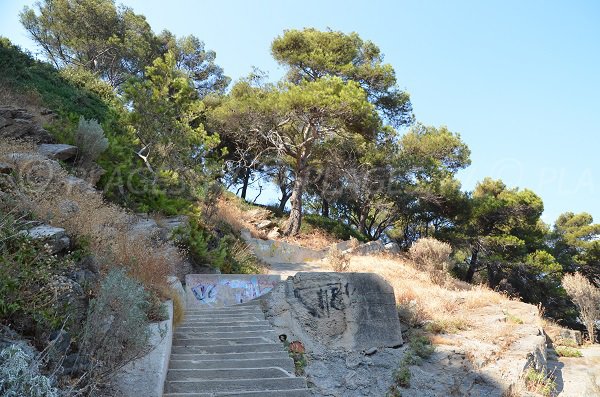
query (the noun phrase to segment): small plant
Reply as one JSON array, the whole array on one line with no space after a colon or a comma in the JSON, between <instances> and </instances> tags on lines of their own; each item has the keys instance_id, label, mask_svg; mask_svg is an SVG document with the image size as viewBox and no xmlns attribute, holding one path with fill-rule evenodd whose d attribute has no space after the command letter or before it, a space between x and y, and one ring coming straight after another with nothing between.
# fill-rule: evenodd
<instances>
[{"instance_id":1,"label":"small plant","mask_svg":"<svg viewBox=\"0 0 600 397\"><path fill-rule=\"evenodd\" d=\"M399 392L398 388L406 388L410 386L411 373L410 368L411 365L418 365L422 359L427 359L434 353L435 349L430 340L424 335L413 334L409 336L409 347L402 358L398 368L394 373L394 383L390 389L388 396L390 392Z\"/></svg>"},{"instance_id":2,"label":"small plant","mask_svg":"<svg viewBox=\"0 0 600 397\"><path fill-rule=\"evenodd\" d=\"M8 397L59 397L58 390L52 386L52 382L50 378L41 374L39 368L40 364L36 358L23 350L18 345L11 345L0 351L0 395Z\"/></svg>"},{"instance_id":3,"label":"small plant","mask_svg":"<svg viewBox=\"0 0 600 397\"><path fill-rule=\"evenodd\" d=\"M408 365L404 365L397 369L394 373L394 381L398 387L399 386L405 388L409 387L410 385L411 374Z\"/></svg>"},{"instance_id":4,"label":"small plant","mask_svg":"<svg viewBox=\"0 0 600 397\"><path fill-rule=\"evenodd\" d=\"M108 148L109 143L100 124L95 119L87 120L81 115L75 135L75 144L77 145L79 152L78 156L80 163L88 163L97 160L102 153Z\"/></svg>"},{"instance_id":5,"label":"small plant","mask_svg":"<svg viewBox=\"0 0 600 397\"><path fill-rule=\"evenodd\" d=\"M444 318L445 319L435 319L427 323L424 328L428 332L434 334L451 333L455 333L459 331L468 329L468 325L464 319L460 318L452 318L448 319Z\"/></svg>"},{"instance_id":6,"label":"small plant","mask_svg":"<svg viewBox=\"0 0 600 397\"><path fill-rule=\"evenodd\" d=\"M553 341L553 345L556 346L563 346L567 347L576 348L579 346L575 340L563 338L557 338L557 339Z\"/></svg>"},{"instance_id":7,"label":"small plant","mask_svg":"<svg viewBox=\"0 0 600 397\"><path fill-rule=\"evenodd\" d=\"M555 346L555 350L559 357L582 357L582 354L580 350L575 348L564 346Z\"/></svg>"},{"instance_id":8,"label":"small plant","mask_svg":"<svg viewBox=\"0 0 600 397\"><path fill-rule=\"evenodd\" d=\"M527 390L534 393L537 393L543 396L548 397L552 396L552 395L556 389L556 383L552 378L540 371L535 370L534 368L530 368L525 375L524 379Z\"/></svg>"},{"instance_id":9,"label":"small plant","mask_svg":"<svg viewBox=\"0 0 600 397\"><path fill-rule=\"evenodd\" d=\"M350 265L350 261L347 255L333 245L329 250L327 255L327 259L330 264L335 272L348 272Z\"/></svg>"},{"instance_id":10,"label":"small plant","mask_svg":"<svg viewBox=\"0 0 600 397\"><path fill-rule=\"evenodd\" d=\"M524 323L522 319L517 316L514 315L509 312L505 311L504 313L508 322L514 324L522 324Z\"/></svg>"},{"instance_id":11,"label":"small plant","mask_svg":"<svg viewBox=\"0 0 600 397\"><path fill-rule=\"evenodd\" d=\"M414 354L420 358L424 359L429 358L433 354L435 350L435 346L433 346L430 340L426 336L420 335L414 335L409 340L409 345L411 350Z\"/></svg>"}]
</instances>

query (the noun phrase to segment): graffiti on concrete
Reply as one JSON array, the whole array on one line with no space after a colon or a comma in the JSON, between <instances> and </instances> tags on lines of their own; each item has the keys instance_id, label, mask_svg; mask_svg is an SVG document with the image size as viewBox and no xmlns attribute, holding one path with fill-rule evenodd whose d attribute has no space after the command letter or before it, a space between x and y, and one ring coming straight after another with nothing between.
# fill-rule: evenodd
<instances>
[{"instance_id":1,"label":"graffiti on concrete","mask_svg":"<svg viewBox=\"0 0 600 397\"><path fill-rule=\"evenodd\" d=\"M261 277L253 277L251 278L238 279L232 278L223 278L211 283L201 283L192 288L192 291L197 300L205 304L215 303L219 298L224 299L226 294L228 298L234 298L235 303L243 303L259 297L269 292L278 282L278 280Z\"/></svg>"},{"instance_id":2,"label":"graffiti on concrete","mask_svg":"<svg viewBox=\"0 0 600 397\"><path fill-rule=\"evenodd\" d=\"M194 295L200 302L208 304L216 302L217 289L217 285L212 283L206 284L199 284L191 289Z\"/></svg>"},{"instance_id":3,"label":"graffiti on concrete","mask_svg":"<svg viewBox=\"0 0 600 397\"><path fill-rule=\"evenodd\" d=\"M351 292L348 283L343 284L339 283L330 283L325 286L317 288L306 288L300 289L298 288L294 290L294 295L302 304L313 317L321 318L325 317L330 318L332 310L341 311L345 310L347 306L344 296L350 297Z\"/></svg>"}]
</instances>

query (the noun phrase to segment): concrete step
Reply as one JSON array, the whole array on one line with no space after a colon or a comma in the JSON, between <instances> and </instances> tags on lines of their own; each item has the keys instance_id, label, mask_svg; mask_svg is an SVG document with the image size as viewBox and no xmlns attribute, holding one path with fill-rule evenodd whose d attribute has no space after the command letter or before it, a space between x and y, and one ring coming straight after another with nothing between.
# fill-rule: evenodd
<instances>
[{"instance_id":1,"label":"concrete step","mask_svg":"<svg viewBox=\"0 0 600 397\"><path fill-rule=\"evenodd\" d=\"M173 353L171 356L171 360L196 360L200 361L221 360L237 360L260 359L284 359L289 358L289 353L283 349L279 351L261 352L244 352L222 353L193 353L189 352L181 353Z\"/></svg>"},{"instance_id":2,"label":"concrete step","mask_svg":"<svg viewBox=\"0 0 600 397\"><path fill-rule=\"evenodd\" d=\"M224 345L202 346L172 346L172 354L178 354L193 353L200 354L223 353L247 353L270 352L284 352L283 346L273 343L256 343L258 344L244 345Z\"/></svg>"},{"instance_id":3,"label":"concrete step","mask_svg":"<svg viewBox=\"0 0 600 397\"><path fill-rule=\"evenodd\" d=\"M162 396L166 397L308 397L312 394L306 389L296 389L292 390L276 390L252 392L209 393L169 393Z\"/></svg>"},{"instance_id":4,"label":"concrete step","mask_svg":"<svg viewBox=\"0 0 600 397\"><path fill-rule=\"evenodd\" d=\"M174 334L174 339L181 338L225 338L248 337L262 337L272 339L277 339L277 335L273 329L269 329L254 331L221 332L216 331L212 331L206 332L199 328L192 328L181 331L178 328Z\"/></svg>"},{"instance_id":5,"label":"concrete step","mask_svg":"<svg viewBox=\"0 0 600 397\"><path fill-rule=\"evenodd\" d=\"M213 315L199 314L186 314L183 320L215 321L261 321L265 320L265 316L261 313L257 314L217 314Z\"/></svg>"},{"instance_id":6,"label":"concrete step","mask_svg":"<svg viewBox=\"0 0 600 397\"><path fill-rule=\"evenodd\" d=\"M193 324L181 325L176 328L176 331L185 332L193 330L197 330L205 332L232 332L255 331L272 330L271 326L267 324L254 324L250 323L250 324L243 326L221 325Z\"/></svg>"},{"instance_id":7,"label":"concrete step","mask_svg":"<svg viewBox=\"0 0 600 397\"><path fill-rule=\"evenodd\" d=\"M225 345L229 346L240 345L248 345L270 343L272 344L276 342L273 338L253 337L218 338L211 338L194 337L190 338L179 338L173 339L172 346L220 346Z\"/></svg>"},{"instance_id":8,"label":"concrete step","mask_svg":"<svg viewBox=\"0 0 600 397\"><path fill-rule=\"evenodd\" d=\"M219 319L211 321L204 321L193 318L184 318L182 324L181 322L181 327L187 327L191 326L198 327L205 326L216 327L220 326L239 327L243 327L247 325L269 325L268 321L264 319L256 320L248 320L230 321L226 319Z\"/></svg>"},{"instance_id":9,"label":"concrete step","mask_svg":"<svg viewBox=\"0 0 600 397\"><path fill-rule=\"evenodd\" d=\"M268 378L289 378L291 374L281 369L275 368L237 368L235 369L169 369L167 376L167 381L192 381L215 380L242 380Z\"/></svg>"},{"instance_id":10,"label":"concrete step","mask_svg":"<svg viewBox=\"0 0 600 397\"><path fill-rule=\"evenodd\" d=\"M197 393L200 389L205 393L213 393L217 392L222 393L241 392L250 392L271 391L306 388L306 382L305 378L288 377L284 378L271 378L249 379L213 380L191 381L167 381L165 385L165 393Z\"/></svg>"},{"instance_id":11,"label":"concrete step","mask_svg":"<svg viewBox=\"0 0 600 397\"><path fill-rule=\"evenodd\" d=\"M174 359L172 358L169 364L169 370L174 369L225 369L234 368L238 369L247 368L280 368L293 374L295 368L293 360L289 357L279 358L271 357L269 358L243 359L229 358L215 360L205 359L198 360L194 359Z\"/></svg>"}]
</instances>

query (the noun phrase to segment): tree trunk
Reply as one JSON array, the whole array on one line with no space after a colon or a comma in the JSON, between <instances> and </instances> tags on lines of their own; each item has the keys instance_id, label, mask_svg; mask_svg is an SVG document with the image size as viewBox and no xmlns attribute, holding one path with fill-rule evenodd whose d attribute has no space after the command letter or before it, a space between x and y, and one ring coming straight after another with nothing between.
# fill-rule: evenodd
<instances>
[{"instance_id":1,"label":"tree trunk","mask_svg":"<svg viewBox=\"0 0 600 397\"><path fill-rule=\"evenodd\" d=\"M328 218L329 218L329 202L324 197L322 200L322 216Z\"/></svg>"},{"instance_id":2,"label":"tree trunk","mask_svg":"<svg viewBox=\"0 0 600 397\"><path fill-rule=\"evenodd\" d=\"M479 250L478 248L474 248L472 252L471 260L470 261L468 270L464 281L471 283L473 280L473 278L478 266L478 256Z\"/></svg>"},{"instance_id":3,"label":"tree trunk","mask_svg":"<svg viewBox=\"0 0 600 397\"><path fill-rule=\"evenodd\" d=\"M282 191L282 197L279 204L279 211L283 213L285 209L285 207L287 203L290 198L290 195Z\"/></svg>"},{"instance_id":4,"label":"tree trunk","mask_svg":"<svg viewBox=\"0 0 600 397\"><path fill-rule=\"evenodd\" d=\"M250 168L246 168L246 169L244 172L243 181L243 185L241 194L241 198L245 200L246 199L248 184L249 186L249 181L251 174L251 172Z\"/></svg>"},{"instance_id":5,"label":"tree trunk","mask_svg":"<svg viewBox=\"0 0 600 397\"><path fill-rule=\"evenodd\" d=\"M298 167L301 169L296 172L296 176L293 187L292 194L290 198L291 208L290 214L284 232L285 235L297 235L300 230L302 215L302 196L304 188L305 178L305 171L304 167Z\"/></svg>"}]
</instances>

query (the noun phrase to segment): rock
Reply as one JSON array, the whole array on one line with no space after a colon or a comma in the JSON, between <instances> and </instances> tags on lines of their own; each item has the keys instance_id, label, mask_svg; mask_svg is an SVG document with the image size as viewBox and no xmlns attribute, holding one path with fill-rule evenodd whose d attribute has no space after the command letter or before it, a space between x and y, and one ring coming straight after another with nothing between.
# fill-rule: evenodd
<instances>
[{"instance_id":1,"label":"rock","mask_svg":"<svg viewBox=\"0 0 600 397\"><path fill-rule=\"evenodd\" d=\"M64 144L41 144L38 148L39 153L47 157L52 160L68 160L76 156L79 149L75 146Z\"/></svg>"},{"instance_id":2,"label":"rock","mask_svg":"<svg viewBox=\"0 0 600 397\"><path fill-rule=\"evenodd\" d=\"M392 242L385 244L384 248L386 252L394 254L396 254L400 252L400 247L397 243L393 242Z\"/></svg>"},{"instance_id":3,"label":"rock","mask_svg":"<svg viewBox=\"0 0 600 397\"><path fill-rule=\"evenodd\" d=\"M97 283L99 279L99 275L98 274L86 269L81 269L74 272L70 277L81 286L91 286Z\"/></svg>"},{"instance_id":4,"label":"rock","mask_svg":"<svg viewBox=\"0 0 600 397\"><path fill-rule=\"evenodd\" d=\"M166 241L170 239L174 230L179 228L183 228L187 226L189 222L189 217L184 215L175 216L163 218L158 220L157 225L160 229L159 236L162 240Z\"/></svg>"},{"instance_id":5,"label":"rock","mask_svg":"<svg viewBox=\"0 0 600 397\"><path fill-rule=\"evenodd\" d=\"M370 356L376 353L377 353L378 349L374 347L372 348L371 348L365 351L365 355Z\"/></svg>"},{"instance_id":6,"label":"rock","mask_svg":"<svg viewBox=\"0 0 600 397\"><path fill-rule=\"evenodd\" d=\"M309 352L319 352L336 349L348 351L359 351L368 350L374 347L397 347L403 344L400 322L398 318L393 288L381 277L370 273L335 273L331 272L305 273L300 272L276 286L266 298L266 317L275 327L278 334L285 334L294 339L302 341Z\"/></svg>"},{"instance_id":7,"label":"rock","mask_svg":"<svg viewBox=\"0 0 600 397\"><path fill-rule=\"evenodd\" d=\"M16 108L11 106L0 106L0 140L5 139L22 139L32 141L36 143L49 143L53 142L53 139L49 133L38 125L33 119L33 115L31 114L25 109Z\"/></svg>"},{"instance_id":8,"label":"rock","mask_svg":"<svg viewBox=\"0 0 600 397\"><path fill-rule=\"evenodd\" d=\"M7 326L0 323L0 351L4 350L3 349L12 345L16 345L20 347L27 355L32 356L37 356L37 352L33 346L26 340L25 340L16 332Z\"/></svg>"},{"instance_id":9,"label":"rock","mask_svg":"<svg viewBox=\"0 0 600 397\"><path fill-rule=\"evenodd\" d=\"M51 253L54 254L66 249L70 247L70 239L66 234L65 229L54 227L47 225L41 225L27 230L26 234L31 238L37 240L42 240L48 244L50 248Z\"/></svg>"},{"instance_id":10,"label":"rock","mask_svg":"<svg viewBox=\"0 0 600 397\"><path fill-rule=\"evenodd\" d=\"M10 174L14 169L10 164L0 162L0 174Z\"/></svg>"},{"instance_id":11,"label":"rock","mask_svg":"<svg viewBox=\"0 0 600 397\"><path fill-rule=\"evenodd\" d=\"M273 240L277 239L281 237L281 232L280 234L279 228L275 227L268 233L267 238L271 240Z\"/></svg>"},{"instance_id":12,"label":"rock","mask_svg":"<svg viewBox=\"0 0 600 397\"><path fill-rule=\"evenodd\" d=\"M261 221L256 224L256 228L260 230L268 228L272 226L273 224L274 223L270 220L265 220Z\"/></svg>"},{"instance_id":13,"label":"rock","mask_svg":"<svg viewBox=\"0 0 600 397\"><path fill-rule=\"evenodd\" d=\"M65 188L69 191L78 191L84 193L91 193L95 192L94 187L84 180L80 178L70 175L69 175L64 178L64 182Z\"/></svg>"},{"instance_id":14,"label":"rock","mask_svg":"<svg viewBox=\"0 0 600 397\"><path fill-rule=\"evenodd\" d=\"M381 252L385 250L384 245L379 241L373 241L363 244L362 244L355 248L351 248L343 252L348 253L359 255L370 255L375 254Z\"/></svg>"}]
</instances>

